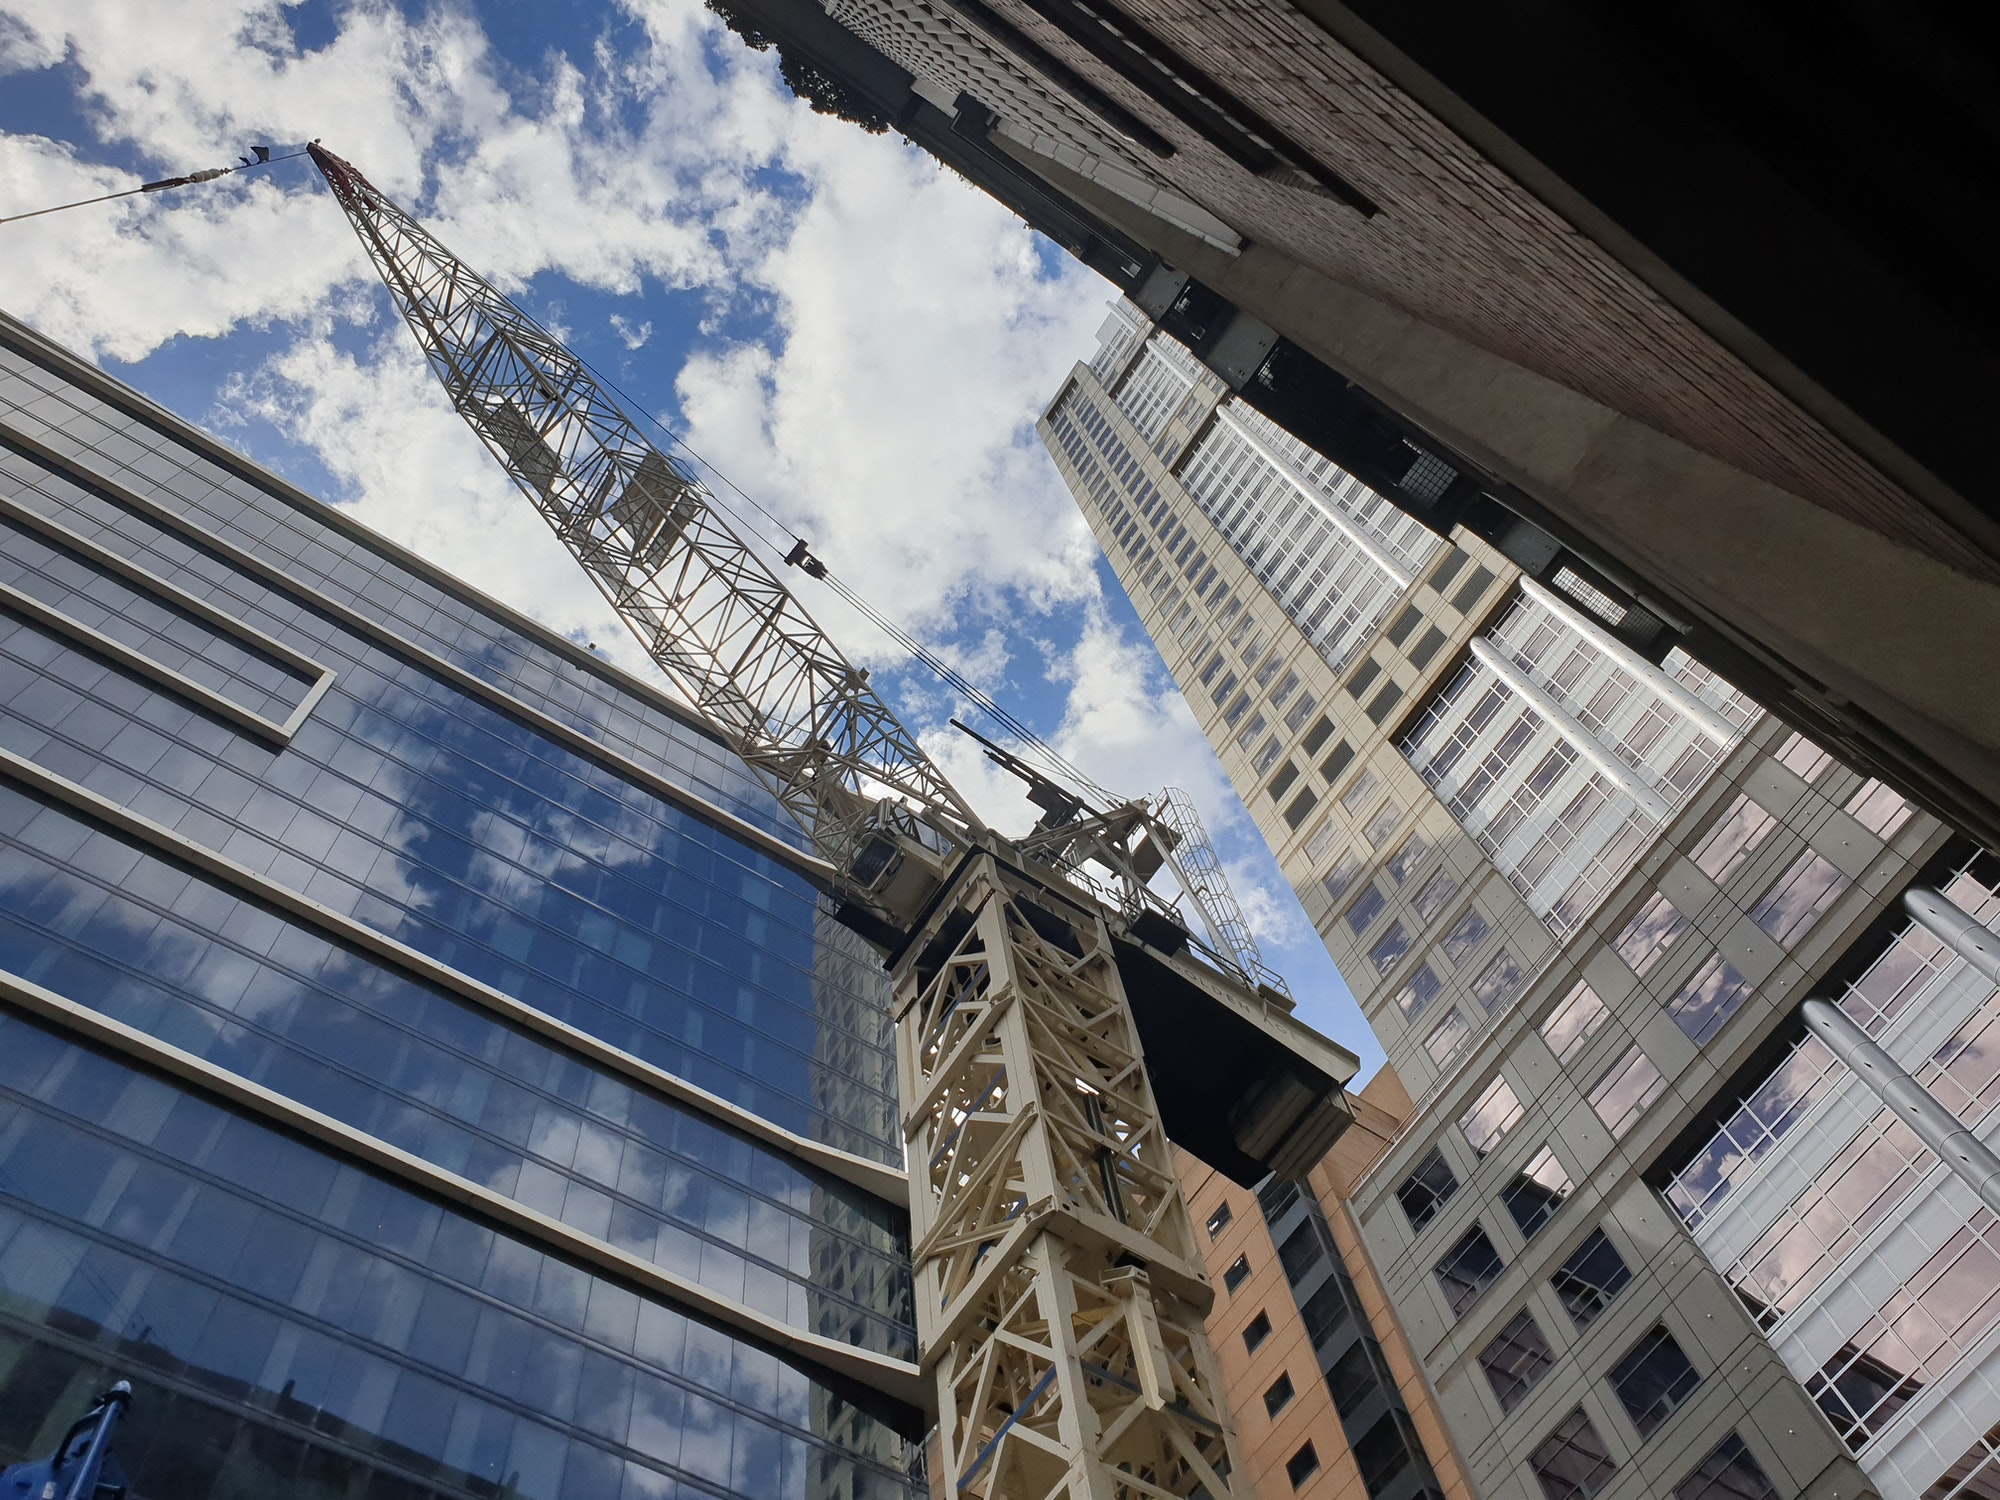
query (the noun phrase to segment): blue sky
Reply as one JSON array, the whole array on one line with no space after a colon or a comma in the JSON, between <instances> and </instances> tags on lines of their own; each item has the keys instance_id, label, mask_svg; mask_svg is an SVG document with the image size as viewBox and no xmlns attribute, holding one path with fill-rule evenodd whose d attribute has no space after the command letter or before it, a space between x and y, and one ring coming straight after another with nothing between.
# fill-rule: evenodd
<instances>
[{"instance_id":1,"label":"blue sky","mask_svg":"<svg viewBox=\"0 0 2000 1500\"><path fill-rule=\"evenodd\" d=\"M1303 1016L1375 1064L1381 1053L1202 740L1033 433L1033 421L1100 324L1112 289L905 142L813 115L786 93L769 56L750 53L693 0L495 0L480 7L240 0L0 0L0 215L231 161L251 144L323 139L802 536L867 600L936 647L1103 784L1135 796L1177 783L1196 799L1273 963L1291 979ZM123 201L0 228L6 309L404 544L637 671L651 670L608 611L444 403L318 177L302 159L179 193ZM876 675L952 776L1001 827L1026 827L1026 804L944 721L959 706L825 591L806 585L802 599Z\"/></svg>"}]
</instances>

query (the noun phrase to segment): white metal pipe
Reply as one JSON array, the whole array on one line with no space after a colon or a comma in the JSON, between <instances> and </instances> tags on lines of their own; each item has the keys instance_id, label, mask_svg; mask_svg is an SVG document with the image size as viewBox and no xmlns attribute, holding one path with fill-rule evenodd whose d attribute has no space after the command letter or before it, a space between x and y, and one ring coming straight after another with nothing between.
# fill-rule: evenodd
<instances>
[{"instance_id":1,"label":"white metal pipe","mask_svg":"<svg viewBox=\"0 0 2000 1500\"><path fill-rule=\"evenodd\" d=\"M1611 754L1552 694L1528 677L1515 662L1496 649L1486 637L1475 637L1471 643L1473 654L1560 732L1589 763L1638 802L1656 822L1665 823L1671 811L1661 797L1637 778L1630 768Z\"/></svg>"},{"instance_id":2,"label":"white metal pipe","mask_svg":"<svg viewBox=\"0 0 2000 1500\"><path fill-rule=\"evenodd\" d=\"M1564 600L1531 578L1521 578L1522 591L1535 602L1578 625L1592 642L1642 682L1650 684L1673 708L1717 744L1727 747L1740 736L1741 730L1663 670L1647 660L1603 628L1602 623L1572 601Z\"/></svg>"},{"instance_id":3,"label":"white metal pipe","mask_svg":"<svg viewBox=\"0 0 2000 1500\"><path fill-rule=\"evenodd\" d=\"M1822 999L1809 999L1801 1009L1806 1025L1895 1115L1995 1212L2000 1214L2000 1158L1879 1047L1837 1006Z\"/></svg>"},{"instance_id":4,"label":"white metal pipe","mask_svg":"<svg viewBox=\"0 0 2000 1500\"><path fill-rule=\"evenodd\" d=\"M1912 887L1903 897L1903 906L1920 925L1942 941L1991 983L2000 986L2000 936L1981 924L1942 893L1932 888Z\"/></svg>"},{"instance_id":5,"label":"white metal pipe","mask_svg":"<svg viewBox=\"0 0 2000 1500\"><path fill-rule=\"evenodd\" d=\"M1367 534L1334 506L1308 477L1233 413L1226 401L1217 411L1217 418L1279 472L1282 477L1331 519L1338 529L1379 568L1395 580L1400 589L1407 590L1414 581L1413 575L1393 559Z\"/></svg>"}]
</instances>

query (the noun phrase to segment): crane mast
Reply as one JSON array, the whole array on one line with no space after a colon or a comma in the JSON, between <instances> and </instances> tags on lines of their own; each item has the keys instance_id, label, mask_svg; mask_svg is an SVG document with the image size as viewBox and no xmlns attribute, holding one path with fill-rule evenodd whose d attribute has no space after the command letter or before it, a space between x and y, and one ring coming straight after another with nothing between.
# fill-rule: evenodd
<instances>
[{"instance_id":1,"label":"crane mast","mask_svg":"<svg viewBox=\"0 0 2000 1500\"><path fill-rule=\"evenodd\" d=\"M1017 842L988 831L868 682L721 515L697 477L651 444L573 355L342 160L315 145L311 153L453 403L671 679L808 833L833 873L823 879L848 921L883 950L893 984L922 1364L934 1375L945 1493L968 1500L1218 1500L1243 1493L1202 1319L1212 1299L1177 1178L1154 1075L1165 1070L1188 1144L1239 1179L1304 1170L1344 1127L1353 1058L1289 1018L1290 1000L1253 977L1192 959L1186 934L1145 890L1177 835L1134 803L1104 813L1065 803ZM1081 876L1090 862L1110 872L1108 884Z\"/></svg>"}]
</instances>

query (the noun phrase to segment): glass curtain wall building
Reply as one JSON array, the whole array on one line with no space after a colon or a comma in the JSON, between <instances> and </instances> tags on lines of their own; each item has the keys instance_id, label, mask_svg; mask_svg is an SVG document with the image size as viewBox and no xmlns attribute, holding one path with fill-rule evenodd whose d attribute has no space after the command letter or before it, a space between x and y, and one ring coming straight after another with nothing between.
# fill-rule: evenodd
<instances>
[{"instance_id":1,"label":"glass curtain wall building","mask_svg":"<svg viewBox=\"0 0 2000 1500\"><path fill-rule=\"evenodd\" d=\"M1558 556L1532 576L1469 531L1436 536L1270 426L1127 303L1046 409L1040 431L1127 592L1414 1101L1376 1163L1318 1204L1379 1279L1474 1490L1489 1497L1926 1496L1987 1492L2000 1443L2000 1300L1986 1271L2000 1241L1972 1169L1913 1138L1858 1059L1806 1030L1807 999L1829 1001L1955 1120L1979 1134L1997 1126L1985 1037L2000 920L1990 857L1778 722L1678 650L1642 657L1618 634L1625 602ZM1878 996L1906 982L1934 987L1885 1020Z\"/></svg>"},{"instance_id":2,"label":"glass curtain wall building","mask_svg":"<svg viewBox=\"0 0 2000 1500\"><path fill-rule=\"evenodd\" d=\"M0 1464L48 1451L94 1390L124 1376L139 1393L117 1449L140 1494L152 1496L906 1497L926 1493L886 980L872 953L825 915L801 836L723 747L664 695L387 544L7 319L0 340Z\"/></svg>"}]
</instances>

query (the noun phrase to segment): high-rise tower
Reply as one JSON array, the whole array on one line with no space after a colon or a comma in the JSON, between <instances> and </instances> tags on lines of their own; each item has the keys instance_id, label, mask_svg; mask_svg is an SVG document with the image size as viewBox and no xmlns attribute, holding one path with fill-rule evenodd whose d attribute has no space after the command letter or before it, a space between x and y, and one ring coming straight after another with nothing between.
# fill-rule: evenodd
<instances>
[{"instance_id":1,"label":"high-rise tower","mask_svg":"<svg viewBox=\"0 0 2000 1500\"><path fill-rule=\"evenodd\" d=\"M1983 1039L1995 1006L1993 859L1767 716L1712 672L1632 630L1614 586L1584 565L1538 568L1546 584L1463 528L1439 536L1264 419L1137 310L1122 305L1044 414L1043 437L1238 791L1316 924L1413 1101L1366 1171L1316 1174L1322 1217L1350 1229L1351 1269L1378 1277L1471 1484L1484 1496L1858 1494L1942 1496L1989 1473L2000 1414L2000 1281L1987 1106L1999 1072Z\"/></svg>"},{"instance_id":2,"label":"high-rise tower","mask_svg":"<svg viewBox=\"0 0 2000 1500\"><path fill-rule=\"evenodd\" d=\"M872 952L822 911L803 836L718 739L664 695L360 528L9 319L0 326L0 1463L44 1451L114 1375L138 1388L117 1451L141 1495L911 1498L927 1492L887 979Z\"/></svg>"}]
</instances>

